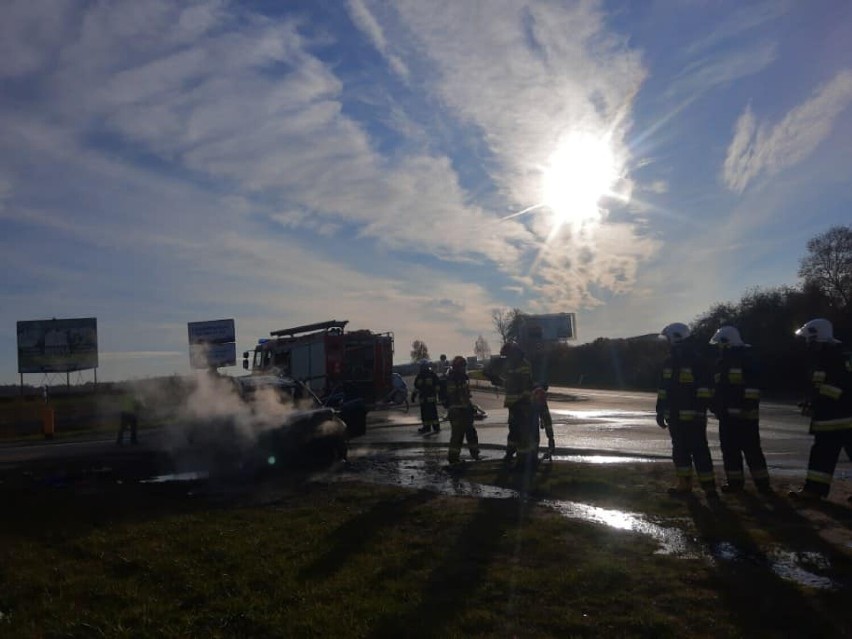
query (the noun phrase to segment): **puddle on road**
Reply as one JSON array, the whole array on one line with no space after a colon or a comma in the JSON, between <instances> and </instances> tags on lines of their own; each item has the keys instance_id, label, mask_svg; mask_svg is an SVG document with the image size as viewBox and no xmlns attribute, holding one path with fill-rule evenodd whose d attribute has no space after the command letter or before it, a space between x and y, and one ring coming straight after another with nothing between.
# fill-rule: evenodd
<instances>
[{"instance_id":1,"label":"puddle on road","mask_svg":"<svg viewBox=\"0 0 852 639\"><path fill-rule=\"evenodd\" d=\"M554 416L567 417L575 420L584 421L616 421L620 422L651 421L655 421L655 414L648 411L589 410L555 409L551 408L551 414Z\"/></svg>"},{"instance_id":2,"label":"puddle on road","mask_svg":"<svg viewBox=\"0 0 852 639\"><path fill-rule=\"evenodd\" d=\"M605 464L632 463L658 463L662 460L658 458L642 457L633 457L610 455L554 455L552 459L555 461L566 461L576 463Z\"/></svg>"},{"instance_id":3,"label":"puddle on road","mask_svg":"<svg viewBox=\"0 0 852 639\"><path fill-rule=\"evenodd\" d=\"M209 479L209 472L184 472L182 473L174 473L155 476L148 479L142 480L138 483L163 483L172 482L195 481Z\"/></svg>"},{"instance_id":4,"label":"puddle on road","mask_svg":"<svg viewBox=\"0 0 852 639\"><path fill-rule=\"evenodd\" d=\"M746 561L764 566L780 578L803 586L818 589L834 589L840 585L815 571L830 571L830 562L824 555L814 552L792 552L775 546L762 555L748 552L729 542L708 546L697 541L679 528L668 527L652 522L640 514L605 508L564 500L536 500L513 489L480 484L472 482L447 472L441 455L427 455L416 458L404 457L404 451L397 450L380 457L360 457L350 461L341 474L323 476L324 480L356 480L420 490L429 490L443 495L498 499L525 499L555 511L564 517L636 533L653 539L658 545L657 554L693 559L704 559L717 563L737 563ZM626 459L632 461L654 461L649 459L577 455L564 458L585 462L597 458L593 463L619 463Z\"/></svg>"}]
</instances>

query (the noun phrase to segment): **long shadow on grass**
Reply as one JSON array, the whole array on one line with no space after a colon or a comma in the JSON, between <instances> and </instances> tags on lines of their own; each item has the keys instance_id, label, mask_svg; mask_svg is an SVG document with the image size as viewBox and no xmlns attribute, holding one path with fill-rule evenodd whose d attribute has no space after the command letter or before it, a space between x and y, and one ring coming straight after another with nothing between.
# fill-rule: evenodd
<instances>
[{"instance_id":1,"label":"long shadow on grass","mask_svg":"<svg viewBox=\"0 0 852 639\"><path fill-rule=\"evenodd\" d=\"M401 615L395 615L379 621L370 636L376 638L397 636L418 637L443 637L443 629L458 615L464 611L470 596L481 587L493 557L499 550L507 529L524 520L531 503L515 500L480 499L477 509L465 528L456 538L455 543L444 552L442 562L433 569L428 580L423 585L420 605Z\"/></svg>"},{"instance_id":2,"label":"long shadow on grass","mask_svg":"<svg viewBox=\"0 0 852 639\"><path fill-rule=\"evenodd\" d=\"M758 544L744 525L740 514L734 512L721 503L709 508L693 497L688 502L688 508L702 539L714 552L717 560L713 580L717 582L715 589L724 597L725 605L740 621L744 636L786 636L804 631L810 636L840 636L846 626L842 618L846 610L845 598L848 593L826 592L813 593L783 579L773 571L765 549ZM798 522L805 531L810 530L810 523L805 520Z\"/></svg>"},{"instance_id":3,"label":"long shadow on grass","mask_svg":"<svg viewBox=\"0 0 852 639\"><path fill-rule=\"evenodd\" d=\"M262 489L265 483L238 477L219 477L198 481L183 481L142 484L138 480L170 469L162 463L147 462L130 467L109 469L100 473L93 464L33 465L31 470L4 473L0 485L0 498L4 511L0 516L0 533L51 543L87 535L95 528L121 522L144 522L176 514L189 514L197 511L231 507L244 502ZM276 475L275 485L297 493L306 480L302 472Z\"/></svg>"},{"instance_id":4,"label":"long shadow on grass","mask_svg":"<svg viewBox=\"0 0 852 639\"><path fill-rule=\"evenodd\" d=\"M426 491L419 491L413 494L380 502L367 511L351 519L332 533L329 537L329 549L310 565L299 572L299 578L304 581L331 577L345 565L348 557L356 555L366 546L381 538L383 529L391 528L397 524L404 513L437 498L439 494Z\"/></svg>"}]
</instances>

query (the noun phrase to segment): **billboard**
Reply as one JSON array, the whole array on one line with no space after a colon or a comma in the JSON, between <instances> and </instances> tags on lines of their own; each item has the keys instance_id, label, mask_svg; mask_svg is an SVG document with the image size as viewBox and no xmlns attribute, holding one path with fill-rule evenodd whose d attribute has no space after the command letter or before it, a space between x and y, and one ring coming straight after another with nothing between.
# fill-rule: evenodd
<instances>
[{"instance_id":1,"label":"billboard","mask_svg":"<svg viewBox=\"0 0 852 639\"><path fill-rule=\"evenodd\" d=\"M233 342L223 344L193 344L189 345L190 363L192 368L197 369L205 369L213 367L233 366L236 365L236 344Z\"/></svg>"},{"instance_id":2,"label":"billboard","mask_svg":"<svg viewBox=\"0 0 852 639\"><path fill-rule=\"evenodd\" d=\"M235 342L235 323L233 319L216 320L188 323L188 339L190 344L219 344Z\"/></svg>"},{"instance_id":3,"label":"billboard","mask_svg":"<svg viewBox=\"0 0 852 639\"><path fill-rule=\"evenodd\" d=\"M66 372L98 368L97 322L96 318L76 318L27 321L17 321L18 373L28 373Z\"/></svg>"},{"instance_id":4,"label":"billboard","mask_svg":"<svg viewBox=\"0 0 852 639\"><path fill-rule=\"evenodd\" d=\"M215 368L236 365L235 324L233 319L216 320L188 323L188 334L190 363L192 368L197 369Z\"/></svg>"},{"instance_id":5,"label":"billboard","mask_svg":"<svg viewBox=\"0 0 852 639\"><path fill-rule=\"evenodd\" d=\"M519 327L519 341L527 346L559 343L576 339L576 322L574 313L555 313L557 314L525 315Z\"/></svg>"}]
</instances>

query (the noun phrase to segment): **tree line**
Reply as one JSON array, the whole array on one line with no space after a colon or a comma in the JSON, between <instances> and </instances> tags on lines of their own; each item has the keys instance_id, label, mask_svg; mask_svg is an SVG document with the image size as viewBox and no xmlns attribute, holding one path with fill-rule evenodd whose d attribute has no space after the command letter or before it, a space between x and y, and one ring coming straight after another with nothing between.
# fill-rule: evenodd
<instances>
[{"instance_id":1,"label":"tree line","mask_svg":"<svg viewBox=\"0 0 852 639\"><path fill-rule=\"evenodd\" d=\"M802 376L806 366L806 351L803 343L795 338L794 331L811 318L824 317L833 323L836 336L852 351L852 226L837 226L811 239L807 245L807 254L800 260L799 285L749 289L737 302L716 303L689 324L698 345L704 347L709 360L716 354L707 342L720 326L728 324L738 328L746 342L751 344L762 371L762 385L765 391L775 395L788 395L801 392L804 382ZM607 388L653 390L657 385L660 366L667 352L667 345L654 334L625 339L599 338L590 343L577 346L557 345L532 355L534 374L541 380L557 385L587 385ZM493 311L492 318L495 328L504 342L516 338L524 313L518 309Z\"/></svg>"}]
</instances>

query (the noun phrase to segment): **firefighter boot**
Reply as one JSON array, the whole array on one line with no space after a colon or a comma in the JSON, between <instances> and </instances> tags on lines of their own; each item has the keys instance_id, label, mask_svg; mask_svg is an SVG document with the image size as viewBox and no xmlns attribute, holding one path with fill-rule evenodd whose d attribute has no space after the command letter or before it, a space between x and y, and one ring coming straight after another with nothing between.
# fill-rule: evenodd
<instances>
[{"instance_id":1,"label":"firefighter boot","mask_svg":"<svg viewBox=\"0 0 852 639\"><path fill-rule=\"evenodd\" d=\"M818 502L822 499L822 495L805 488L801 488L803 489L790 491L787 496L796 501L807 502Z\"/></svg>"},{"instance_id":2,"label":"firefighter boot","mask_svg":"<svg viewBox=\"0 0 852 639\"><path fill-rule=\"evenodd\" d=\"M672 496L685 496L691 494L692 490L692 478L688 476L678 476L675 486L669 488L667 492Z\"/></svg>"}]
</instances>

